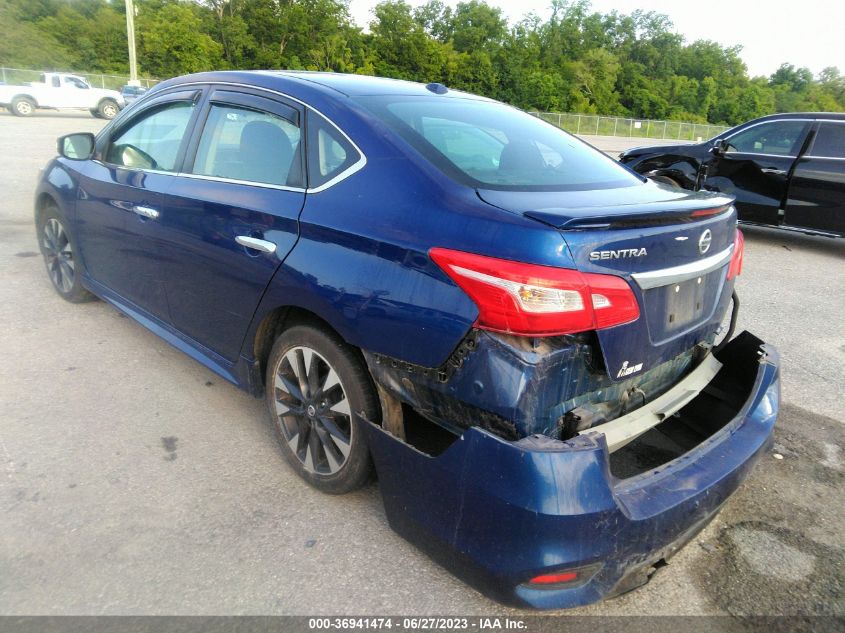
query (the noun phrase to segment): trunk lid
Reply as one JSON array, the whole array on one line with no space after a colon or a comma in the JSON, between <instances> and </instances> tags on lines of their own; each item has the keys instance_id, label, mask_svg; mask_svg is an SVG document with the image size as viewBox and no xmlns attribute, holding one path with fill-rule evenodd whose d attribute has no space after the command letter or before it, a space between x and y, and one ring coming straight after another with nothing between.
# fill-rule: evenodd
<instances>
[{"instance_id":1,"label":"trunk lid","mask_svg":"<svg viewBox=\"0 0 845 633\"><path fill-rule=\"evenodd\" d=\"M675 189L646 183L642 187L582 192L517 192L482 190L478 195L487 202L508 211L521 214L560 230L577 268L583 272L610 274L622 277L631 285L640 307L640 316L635 322L596 331L608 373L613 381L621 381L637 375L675 357L714 335L729 305L733 282L725 280L736 231L736 213L727 197Z\"/></svg>"}]
</instances>

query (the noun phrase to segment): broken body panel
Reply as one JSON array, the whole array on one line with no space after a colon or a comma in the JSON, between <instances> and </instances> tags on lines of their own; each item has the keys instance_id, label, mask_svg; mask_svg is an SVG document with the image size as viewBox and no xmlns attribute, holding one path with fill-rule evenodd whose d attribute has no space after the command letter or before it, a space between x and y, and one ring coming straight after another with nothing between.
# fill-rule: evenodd
<instances>
[{"instance_id":1,"label":"broken body panel","mask_svg":"<svg viewBox=\"0 0 845 633\"><path fill-rule=\"evenodd\" d=\"M756 459L769 445L779 403L779 360L776 351L744 332L718 352L719 372L696 397L656 429L668 424L665 434L677 444L677 456L672 461L632 477L620 479L613 472L626 466L613 461L623 450L610 454L604 434L594 430L564 442L537 435L510 442L474 425L439 455L425 454L376 425L366 424L389 522L394 529L486 595L510 604L540 608L562 608L582 605L632 589L646 581L654 564L670 556L704 526L745 478ZM528 583L533 577L574 572L575 580L563 585L539 586Z\"/></svg>"}]
</instances>

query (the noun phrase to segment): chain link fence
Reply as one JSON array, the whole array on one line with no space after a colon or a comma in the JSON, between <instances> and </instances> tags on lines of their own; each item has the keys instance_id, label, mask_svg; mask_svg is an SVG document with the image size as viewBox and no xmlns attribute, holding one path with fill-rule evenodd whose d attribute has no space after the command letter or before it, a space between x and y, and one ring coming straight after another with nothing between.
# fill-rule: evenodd
<instances>
[{"instance_id":1,"label":"chain link fence","mask_svg":"<svg viewBox=\"0 0 845 633\"><path fill-rule=\"evenodd\" d=\"M7 85L22 85L33 82L38 82L42 72L65 72L85 78L92 87L119 90L129 82L129 76L90 73L70 71L49 71L0 67L0 81ZM153 78L138 78L142 87L149 88L161 80Z\"/></svg>"},{"instance_id":2,"label":"chain link fence","mask_svg":"<svg viewBox=\"0 0 845 633\"><path fill-rule=\"evenodd\" d=\"M531 112L531 114L577 135L594 135L696 141L707 140L728 129L726 126L675 121L665 121L580 114L541 112Z\"/></svg>"},{"instance_id":3,"label":"chain link fence","mask_svg":"<svg viewBox=\"0 0 845 633\"><path fill-rule=\"evenodd\" d=\"M708 139L728 129L724 126L674 121L665 121L580 114L545 112L531 112L531 114L577 135L600 135L609 136L697 141ZM92 87L120 90L129 80L129 76L66 71L48 71L0 67L0 81L8 85L39 82L41 72L68 72L85 78ZM139 78L140 85L148 89L161 80L154 78Z\"/></svg>"}]
</instances>

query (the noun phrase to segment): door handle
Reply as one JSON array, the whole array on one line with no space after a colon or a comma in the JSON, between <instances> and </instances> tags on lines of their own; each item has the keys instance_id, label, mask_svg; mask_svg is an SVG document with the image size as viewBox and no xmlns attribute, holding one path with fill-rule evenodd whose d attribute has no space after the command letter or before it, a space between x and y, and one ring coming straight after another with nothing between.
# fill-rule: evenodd
<instances>
[{"instance_id":1,"label":"door handle","mask_svg":"<svg viewBox=\"0 0 845 633\"><path fill-rule=\"evenodd\" d=\"M150 207L142 206L133 206L133 211L140 216L150 219L156 220L160 215L159 211Z\"/></svg>"},{"instance_id":2,"label":"door handle","mask_svg":"<svg viewBox=\"0 0 845 633\"><path fill-rule=\"evenodd\" d=\"M761 172L765 174L776 175L786 175L787 172L785 170L774 168L761 168Z\"/></svg>"},{"instance_id":3,"label":"door handle","mask_svg":"<svg viewBox=\"0 0 845 633\"><path fill-rule=\"evenodd\" d=\"M248 236L238 235L235 239L236 242L241 245L251 249L267 253L274 253L276 249L276 244L272 242Z\"/></svg>"}]
</instances>

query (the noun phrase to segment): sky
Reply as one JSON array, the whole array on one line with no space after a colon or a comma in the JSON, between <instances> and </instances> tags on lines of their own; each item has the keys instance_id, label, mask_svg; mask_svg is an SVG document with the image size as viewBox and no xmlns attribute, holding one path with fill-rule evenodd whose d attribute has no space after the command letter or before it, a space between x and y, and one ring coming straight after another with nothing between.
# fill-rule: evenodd
<instances>
[{"instance_id":1,"label":"sky","mask_svg":"<svg viewBox=\"0 0 845 633\"><path fill-rule=\"evenodd\" d=\"M784 61L798 67L808 67L815 75L828 66L836 66L845 75L845 3L841 0L802 0L788 3L783 0L756 1L750 0L711 0L705 2L686 0L638 0L634 2L619 0L592 0L592 9L606 14L613 10L626 14L638 9L667 14L674 24L675 30L691 42L698 39L711 39L728 46L742 45L741 57L746 64L751 76L770 76ZM550 15L549 0L487 0L488 4L501 8L512 24L528 12L534 12L544 18ZM364 28L373 18L372 9L380 0L349 0L350 12L355 23ZM425 0L405 0L414 7L423 4ZM456 0L443 0L454 7Z\"/></svg>"}]
</instances>

